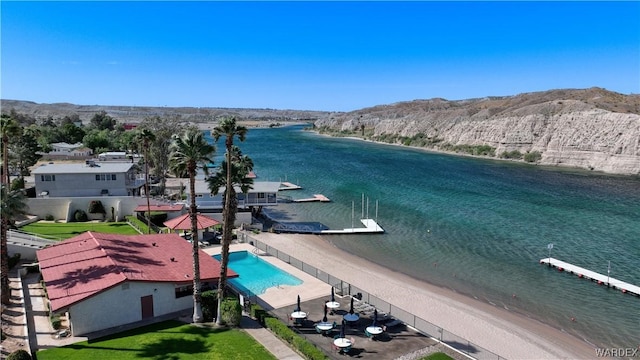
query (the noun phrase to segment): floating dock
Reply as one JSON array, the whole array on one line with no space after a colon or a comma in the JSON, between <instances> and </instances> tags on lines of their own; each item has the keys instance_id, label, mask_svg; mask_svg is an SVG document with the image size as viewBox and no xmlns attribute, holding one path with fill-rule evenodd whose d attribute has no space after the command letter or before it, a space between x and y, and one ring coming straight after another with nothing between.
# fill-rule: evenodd
<instances>
[{"instance_id":1,"label":"floating dock","mask_svg":"<svg viewBox=\"0 0 640 360\"><path fill-rule=\"evenodd\" d=\"M348 228L340 230L332 230L322 223L316 222L278 222L273 225L272 230L277 233L288 233L311 234L325 235L338 234L355 234L378 233L384 233L384 229L379 226L375 220L371 219L361 219L360 221L366 226L363 228Z\"/></svg>"},{"instance_id":2,"label":"floating dock","mask_svg":"<svg viewBox=\"0 0 640 360\"><path fill-rule=\"evenodd\" d=\"M293 202L330 202L330 200L325 196L321 194L313 194L315 195L311 198L298 199L294 199Z\"/></svg>"},{"instance_id":3,"label":"floating dock","mask_svg":"<svg viewBox=\"0 0 640 360\"><path fill-rule=\"evenodd\" d=\"M320 231L320 234L351 234L358 233L356 234L371 233L384 233L384 229L379 226L375 220L371 219L362 219L360 220L365 227L363 228L347 228L340 230L324 230Z\"/></svg>"},{"instance_id":4,"label":"floating dock","mask_svg":"<svg viewBox=\"0 0 640 360\"><path fill-rule=\"evenodd\" d=\"M560 271L565 271L576 275L580 278L584 278L598 283L599 284L621 290L622 293L628 293L636 296L640 296L640 287L599 273L550 257L540 259L540 264L551 266L558 269Z\"/></svg>"},{"instance_id":5,"label":"floating dock","mask_svg":"<svg viewBox=\"0 0 640 360\"><path fill-rule=\"evenodd\" d=\"M281 184L279 188L279 190L297 190L302 189L302 187L298 185L288 182L284 181L286 182L281 182Z\"/></svg>"}]
</instances>

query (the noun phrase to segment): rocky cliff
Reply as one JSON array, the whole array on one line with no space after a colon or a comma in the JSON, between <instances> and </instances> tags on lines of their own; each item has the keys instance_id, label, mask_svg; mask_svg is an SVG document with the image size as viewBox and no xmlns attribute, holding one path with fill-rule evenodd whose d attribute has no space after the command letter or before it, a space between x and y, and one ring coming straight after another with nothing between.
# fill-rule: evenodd
<instances>
[{"instance_id":1,"label":"rocky cliff","mask_svg":"<svg viewBox=\"0 0 640 360\"><path fill-rule=\"evenodd\" d=\"M449 101L442 99L418 100L368 108L353 112L336 114L316 121L315 125L324 132L361 137L376 141L383 141L438 150L470 153L501 158L521 159L541 164L567 166L620 174L640 174L640 95L624 95L597 88L582 90L556 90L503 97L494 97L456 101Z\"/></svg>"}]
</instances>

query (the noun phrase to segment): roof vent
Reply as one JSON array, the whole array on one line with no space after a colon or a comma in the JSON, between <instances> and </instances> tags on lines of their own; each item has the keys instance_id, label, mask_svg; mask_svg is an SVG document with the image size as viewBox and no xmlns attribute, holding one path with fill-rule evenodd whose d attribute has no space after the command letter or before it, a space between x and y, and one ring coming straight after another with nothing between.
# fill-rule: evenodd
<instances>
[{"instance_id":1,"label":"roof vent","mask_svg":"<svg viewBox=\"0 0 640 360\"><path fill-rule=\"evenodd\" d=\"M175 258L173 257L170 258L171 262L175 262Z\"/></svg>"},{"instance_id":2,"label":"roof vent","mask_svg":"<svg viewBox=\"0 0 640 360\"><path fill-rule=\"evenodd\" d=\"M157 247L157 243L153 242L152 245L153 247Z\"/></svg>"}]
</instances>

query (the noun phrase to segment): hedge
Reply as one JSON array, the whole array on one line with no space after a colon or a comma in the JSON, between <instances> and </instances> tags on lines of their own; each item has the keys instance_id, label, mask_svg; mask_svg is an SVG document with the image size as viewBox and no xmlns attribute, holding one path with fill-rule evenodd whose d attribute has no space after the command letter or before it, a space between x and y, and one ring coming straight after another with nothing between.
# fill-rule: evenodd
<instances>
[{"instance_id":1,"label":"hedge","mask_svg":"<svg viewBox=\"0 0 640 360\"><path fill-rule=\"evenodd\" d=\"M290 344L302 354L306 358L312 360L321 360L328 359L324 352L323 352L314 345L304 338L300 336L292 330L285 324L276 318L268 316L264 320L267 328L279 337Z\"/></svg>"}]
</instances>

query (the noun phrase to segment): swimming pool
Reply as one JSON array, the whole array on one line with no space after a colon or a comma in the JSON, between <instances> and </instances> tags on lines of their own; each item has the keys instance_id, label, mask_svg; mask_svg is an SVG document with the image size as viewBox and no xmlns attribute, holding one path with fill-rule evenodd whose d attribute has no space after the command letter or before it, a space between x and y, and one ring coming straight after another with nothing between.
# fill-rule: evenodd
<instances>
[{"instance_id":1,"label":"swimming pool","mask_svg":"<svg viewBox=\"0 0 640 360\"><path fill-rule=\"evenodd\" d=\"M238 278L228 279L230 283L239 290L250 295L259 295L264 293L268 288L283 285L289 285L293 286L302 284L302 281L294 276L276 267L257 256L247 251L230 252L228 266L237 273L240 274ZM220 260L220 255L213 255L215 259Z\"/></svg>"}]
</instances>

